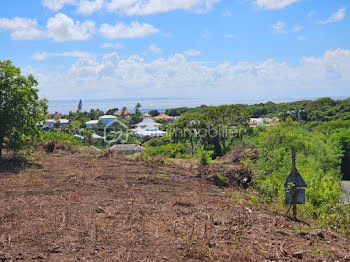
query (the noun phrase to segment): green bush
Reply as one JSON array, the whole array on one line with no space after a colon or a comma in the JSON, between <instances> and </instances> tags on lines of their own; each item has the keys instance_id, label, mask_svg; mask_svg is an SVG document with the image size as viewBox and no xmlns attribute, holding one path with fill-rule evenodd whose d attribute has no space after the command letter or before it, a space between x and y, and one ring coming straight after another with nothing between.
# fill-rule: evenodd
<instances>
[{"instance_id":1,"label":"green bush","mask_svg":"<svg viewBox=\"0 0 350 262\"><path fill-rule=\"evenodd\" d=\"M77 138L70 134L66 134L58 131L42 131L41 136L41 141L44 142L52 140L55 140L58 144L62 143L66 143L77 146L82 146L83 144L83 142L77 139Z\"/></svg>"},{"instance_id":2,"label":"green bush","mask_svg":"<svg viewBox=\"0 0 350 262\"><path fill-rule=\"evenodd\" d=\"M144 144L147 146L154 147L156 147L161 145L165 145L171 143L171 141L169 137L165 136L166 137L158 137L152 138Z\"/></svg>"},{"instance_id":3,"label":"green bush","mask_svg":"<svg viewBox=\"0 0 350 262\"><path fill-rule=\"evenodd\" d=\"M187 149L185 145L181 143L171 143L167 144L163 144L155 147L147 146L146 145L146 149L145 154L149 156L153 156L160 155L164 157L170 158L174 158L178 157L182 158L181 156L186 153Z\"/></svg>"},{"instance_id":4,"label":"green bush","mask_svg":"<svg viewBox=\"0 0 350 262\"><path fill-rule=\"evenodd\" d=\"M319 221L320 221L322 226L328 227L334 230L343 234L348 237L350 237L350 205L348 204L340 204L340 203L336 205L332 205L330 204L326 205L321 209L323 209L320 215Z\"/></svg>"},{"instance_id":5,"label":"green bush","mask_svg":"<svg viewBox=\"0 0 350 262\"><path fill-rule=\"evenodd\" d=\"M200 153L200 164L203 165L208 165L210 161L210 158L207 152L203 150Z\"/></svg>"},{"instance_id":6,"label":"green bush","mask_svg":"<svg viewBox=\"0 0 350 262\"><path fill-rule=\"evenodd\" d=\"M272 127L260 133L257 144L260 158L258 162L257 171L258 174L255 179L255 185L264 201L270 202L278 200L283 203L284 197L284 183L292 168L291 153L292 146L296 147L297 155L296 160L297 168L307 184L306 193L306 204L299 207L301 211L324 223L331 221L330 216L335 215L330 211L329 207L338 207L341 202L341 196L340 181L341 177L340 168L342 153L339 141L335 135L331 136L326 136L325 134L313 131L309 131L300 127L295 122L289 121L276 127Z\"/></svg>"}]
</instances>

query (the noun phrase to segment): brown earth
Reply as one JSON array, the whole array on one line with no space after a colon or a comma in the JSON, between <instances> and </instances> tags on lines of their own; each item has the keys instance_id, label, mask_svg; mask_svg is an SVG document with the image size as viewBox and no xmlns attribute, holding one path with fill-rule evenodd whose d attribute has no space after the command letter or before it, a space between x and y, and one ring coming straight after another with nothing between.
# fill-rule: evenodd
<instances>
[{"instance_id":1,"label":"brown earth","mask_svg":"<svg viewBox=\"0 0 350 262\"><path fill-rule=\"evenodd\" d=\"M0 162L0 261L12 261L17 260L36 261L301 261L350 261L350 240L328 230L310 227L302 223L292 222L283 215L269 210L255 201L247 192L236 188L221 188L215 186L205 179L196 177L194 169L173 164L140 160L120 155L100 158L95 153L83 152L73 154L63 151L58 151L52 154L42 152L34 154L36 159L32 163Z\"/></svg>"}]
</instances>

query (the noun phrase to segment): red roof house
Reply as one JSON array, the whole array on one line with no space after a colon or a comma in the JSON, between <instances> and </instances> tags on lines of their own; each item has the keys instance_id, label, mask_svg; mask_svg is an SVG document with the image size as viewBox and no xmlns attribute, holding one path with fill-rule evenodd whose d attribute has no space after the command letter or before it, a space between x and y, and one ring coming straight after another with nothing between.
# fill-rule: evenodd
<instances>
[{"instance_id":1,"label":"red roof house","mask_svg":"<svg viewBox=\"0 0 350 262\"><path fill-rule=\"evenodd\" d=\"M122 115L122 111L120 111L116 113L118 114L116 115L121 116ZM125 111L124 113L125 115L129 115L131 114L127 111Z\"/></svg>"},{"instance_id":2,"label":"red roof house","mask_svg":"<svg viewBox=\"0 0 350 262\"><path fill-rule=\"evenodd\" d=\"M61 118L61 114L57 112L56 111L53 115L53 118Z\"/></svg>"},{"instance_id":3,"label":"red roof house","mask_svg":"<svg viewBox=\"0 0 350 262\"><path fill-rule=\"evenodd\" d=\"M164 113L157 116L153 117L153 119L173 119L173 117L165 114Z\"/></svg>"}]
</instances>

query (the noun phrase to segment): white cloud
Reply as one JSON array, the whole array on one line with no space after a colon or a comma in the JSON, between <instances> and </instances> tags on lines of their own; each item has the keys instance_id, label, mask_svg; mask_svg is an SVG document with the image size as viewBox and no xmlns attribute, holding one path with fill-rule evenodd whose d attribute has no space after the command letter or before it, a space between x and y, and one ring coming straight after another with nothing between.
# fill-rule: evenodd
<instances>
[{"instance_id":1,"label":"white cloud","mask_svg":"<svg viewBox=\"0 0 350 262\"><path fill-rule=\"evenodd\" d=\"M193 49L189 49L191 50L184 51L184 54L188 56L197 56L201 54L201 52L197 50Z\"/></svg>"},{"instance_id":2,"label":"white cloud","mask_svg":"<svg viewBox=\"0 0 350 262\"><path fill-rule=\"evenodd\" d=\"M287 34L288 32L286 28L286 23L282 22L283 21L278 21L277 23L272 26L273 32L276 34Z\"/></svg>"},{"instance_id":3,"label":"white cloud","mask_svg":"<svg viewBox=\"0 0 350 262\"><path fill-rule=\"evenodd\" d=\"M162 50L154 44L152 44L151 46L150 44L149 50L154 54L161 54L162 52Z\"/></svg>"},{"instance_id":4,"label":"white cloud","mask_svg":"<svg viewBox=\"0 0 350 262\"><path fill-rule=\"evenodd\" d=\"M43 0L42 3L43 5L52 10L57 11L63 8L65 4L75 4L76 2L76 0Z\"/></svg>"},{"instance_id":5,"label":"white cloud","mask_svg":"<svg viewBox=\"0 0 350 262\"><path fill-rule=\"evenodd\" d=\"M255 0L255 4L259 7L267 9L274 10L282 9L294 3L301 1L302 0Z\"/></svg>"},{"instance_id":6,"label":"white cloud","mask_svg":"<svg viewBox=\"0 0 350 262\"><path fill-rule=\"evenodd\" d=\"M6 30L11 31L11 38L15 40L30 40L39 38L44 36L44 32L39 29L38 28L38 24L36 19L23 18L19 17L16 17L11 19L5 18L0 18L0 31L2 30Z\"/></svg>"},{"instance_id":7,"label":"white cloud","mask_svg":"<svg viewBox=\"0 0 350 262\"><path fill-rule=\"evenodd\" d=\"M305 28L302 26L296 25L293 27L293 31L295 32L299 32L303 30Z\"/></svg>"},{"instance_id":8,"label":"white cloud","mask_svg":"<svg viewBox=\"0 0 350 262\"><path fill-rule=\"evenodd\" d=\"M296 38L300 41L304 41L308 39L304 36L301 35Z\"/></svg>"},{"instance_id":9,"label":"white cloud","mask_svg":"<svg viewBox=\"0 0 350 262\"><path fill-rule=\"evenodd\" d=\"M0 30L6 30L11 31L11 38L15 40L31 40L41 38L50 38L56 42L72 41L77 40L86 40L91 38L95 33L95 23L92 21L86 21L82 23L75 21L66 15L58 12L55 16L48 19L46 27L46 30L39 29L37 19L30 19L26 18L16 17L12 19L4 18L0 18Z\"/></svg>"},{"instance_id":10,"label":"white cloud","mask_svg":"<svg viewBox=\"0 0 350 262\"><path fill-rule=\"evenodd\" d=\"M210 10L214 4L221 0L160 0L111 0L107 6L107 10L112 11L117 11L129 15L149 15L159 13L167 12L175 10L193 10L199 13L205 12Z\"/></svg>"},{"instance_id":11,"label":"white cloud","mask_svg":"<svg viewBox=\"0 0 350 262\"><path fill-rule=\"evenodd\" d=\"M124 47L119 43L104 43L102 47L105 48L107 48L120 49Z\"/></svg>"},{"instance_id":12,"label":"white cloud","mask_svg":"<svg viewBox=\"0 0 350 262\"><path fill-rule=\"evenodd\" d=\"M124 38L141 38L159 32L159 30L152 25L145 23L141 24L137 22L133 22L129 25L128 25L121 23L117 23L116 25L102 24L100 28L100 32L103 37L111 39Z\"/></svg>"},{"instance_id":13,"label":"white cloud","mask_svg":"<svg viewBox=\"0 0 350 262\"><path fill-rule=\"evenodd\" d=\"M232 34L225 34L224 37L227 38L232 39L236 37L236 35Z\"/></svg>"},{"instance_id":14,"label":"white cloud","mask_svg":"<svg viewBox=\"0 0 350 262\"><path fill-rule=\"evenodd\" d=\"M214 4L220 2L220 0L109 0L111 1L103 0L42 0L43 5L54 11L58 11L63 8L65 4L77 5L78 9L78 13L86 14L90 14L103 8L104 8L111 12L117 12L128 15L148 15L173 11L176 10L184 10L193 11L197 13L202 13L211 10Z\"/></svg>"},{"instance_id":15,"label":"white cloud","mask_svg":"<svg viewBox=\"0 0 350 262\"><path fill-rule=\"evenodd\" d=\"M82 40L86 40L91 38L95 33L95 23L92 21L86 21L82 23L78 21L75 21L66 15L61 13L60 13L48 19L47 26L48 36L54 40L52 41L59 42L69 41Z\"/></svg>"},{"instance_id":16,"label":"white cloud","mask_svg":"<svg viewBox=\"0 0 350 262\"><path fill-rule=\"evenodd\" d=\"M335 23L340 21L344 19L345 17L346 12L346 8L342 8L340 9L336 12L331 15L328 19L319 21L318 23L321 24Z\"/></svg>"},{"instance_id":17,"label":"white cloud","mask_svg":"<svg viewBox=\"0 0 350 262\"><path fill-rule=\"evenodd\" d=\"M102 9L105 3L104 0L96 0L92 1L84 0L80 0L79 4L78 5L78 13L89 15L97 11Z\"/></svg>"},{"instance_id":18,"label":"white cloud","mask_svg":"<svg viewBox=\"0 0 350 262\"><path fill-rule=\"evenodd\" d=\"M79 58L68 70L61 72L54 72L44 69L27 68L24 73L32 73L37 77L41 94L50 94L50 98L59 99L77 97L83 93L92 98L120 97L141 96L169 96L197 97L228 98L243 99L281 97L291 97L302 96L306 97L325 96L340 96L348 93L348 88L350 84L350 50L337 49L327 51L322 57L303 57L298 64L292 66L285 62L278 62L272 59L256 62L247 62L243 61L232 64L227 62L212 66L205 63L188 61L185 55L177 54L166 59L162 58L147 62L139 56L135 55L122 60L115 52L102 57L87 57Z\"/></svg>"},{"instance_id":19,"label":"white cloud","mask_svg":"<svg viewBox=\"0 0 350 262\"><path fill-rule=\"evenodd\" d=\"M89 57L90 55L90 54L86 52L76 51L68 51L70 52L57 53L53 53L47 52L37 53L32 56L31 55L31 59L41 61L45 60L49 58L56 57L72 57L76 58Z\"/></svg>"}]
</instances>

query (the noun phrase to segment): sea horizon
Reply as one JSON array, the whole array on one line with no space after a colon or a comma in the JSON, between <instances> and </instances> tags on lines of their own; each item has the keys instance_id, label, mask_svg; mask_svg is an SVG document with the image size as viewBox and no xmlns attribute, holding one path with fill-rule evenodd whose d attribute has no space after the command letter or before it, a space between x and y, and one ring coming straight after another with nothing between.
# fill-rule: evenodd
<instances>
[{"instance_id":1,"label":"sea horizon","mask_svg":"<svg viewBox=\"0 0 350 262\"><path fill-rule=\"evenodd\" d=\"M89 111L92 109L99 109L105 112L109 109L116 107L120 109L125 106L129 112L133 112L135 106L138 102L142 105L141 112L147 112L150 110L157 110L164 113L166 109L182 107L196 107L201 105L214 106L229 104L247 104L249 105L261 103L265 103L270 101L276 103L290 102L304 100L315 100L321 97L309 97L287 98L268 98L236 99L224 99L202 98L184 98L178 97L174 98L166 97L139 97L135 98L131 97L126 97L122 98L89 99L82 99L82 111ZM48 110L50 114L57 112L63 114L67 114L71 111L76 111L79 103L80 99L66 99L62 100L49 100L48 105ZM330 98L340 100L348 97L332 97Z\"/></svg>"}]
</instances>

